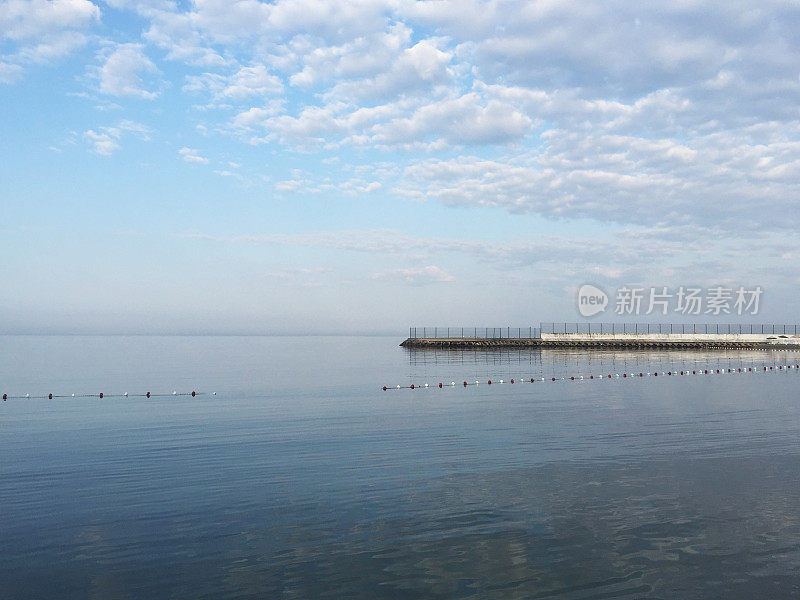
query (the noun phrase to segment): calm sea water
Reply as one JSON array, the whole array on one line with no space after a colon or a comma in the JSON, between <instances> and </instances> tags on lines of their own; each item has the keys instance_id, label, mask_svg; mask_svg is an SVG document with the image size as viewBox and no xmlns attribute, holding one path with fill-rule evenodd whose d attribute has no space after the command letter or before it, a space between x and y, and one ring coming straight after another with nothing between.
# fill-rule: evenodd
<instances>
[{"instance_id":1,"label":"calm sea water","mask_svg":"<svg viewBox=\"0 0 800 600\"><path fill-rule=\"evenodd\" d=\"M800 596L800 372L760 374L546 382L437 389L440 382L680 370L684 368L732 368L800 362L800 356L784 352L677 353L407 351L389 337L21 337L0 337L0 394L218 392L197 397L16 399L0 404L0 598L763 598L787 598ZM433 385L429 389L381 391L381 385Z\"/></svg>"}]
</instances>

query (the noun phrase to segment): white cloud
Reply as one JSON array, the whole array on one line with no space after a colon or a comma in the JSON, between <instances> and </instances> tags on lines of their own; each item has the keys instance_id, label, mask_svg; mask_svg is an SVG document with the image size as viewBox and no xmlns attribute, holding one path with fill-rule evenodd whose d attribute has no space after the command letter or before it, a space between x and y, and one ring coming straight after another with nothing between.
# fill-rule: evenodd
<instances>
[{"instance_id":1,"label":"white cloud","mask_svg":"<svg viewBox=\"0 0 800 600\"><path fill-rule=\"evenodd\" d=\"M212 42L195 26L191 13L179 13L172 10L140 6L136 10L150 18L150 27L143 35L143 39L150 43L167 52L167 59L183 62L192 66L213 67L222 67L232 62L221 54L214 48Z\"/></svg>"},{"instance_id":2,"label":"white cloud","mask_svg":"<svg viewBox=\"0 0 800 600\"><path fill-rule=\"evenodd\" d=\"M23 71L22 67L18 65L0 61L0 83L4 83L9 84L14 83L21 78Z\"/></svg>"},{"instance_id":3,"label":"white cloud","mask_svg":"<svg viewBox=\"0 0 800 600\"><path fill-rule=\"evenodd\" d=\"M264 65L257 65L250 67L241 67L229 76L222 75L215 73L204 73L200 75L192 75L187 77L187 82L183 89L192 92L206 92L211 94L215 101L225 101L242 102L253 97L268 96L279 94L283 91L283 85L280 79L274 75L270 74Z\"/></svg>"},{"instance_id":4,"label":"white cloud","mask_svg":"<svg viewBox=\"0 0 800 600\"><path fill-rule=\"evenodd\" d=\"M457 98L439 101L421 107L409 117L395 119L387 123L382 123L373 127L368 142L383 145L393 145L440 139L454 145L503 143L520 139L528 132L532 124L531 119L510 105L494 100L484 101L475 93L469 93Z\"/></svg>"},{"instance_id":5,"label":"white cloud","mask_svg":"<svg viewBox=\"0 0 800 600\"><path fill-rule=\"evenodd\" d=\"M307 107L296 117L284 115L264 120L260 123L269 133L268 139L276 138L285 143L367 146L384 148L417 149L441 149L452 145L501 144L517 141L525 136L531 128L532 120L512 105L497 100L487 99L474 92L458 97L429 102L409 112L409 108L418 103L413 100L399 100L391 104L349 110L347 105L334 103L321 107Z\"/></svg>"},{"instance_id":6,"label":"white cloud","mask_svg":"<svg viewBox=\"0 0 800 600\"><path fill-rule=\"evenodd\" d=\"M335 46L314 44L302 37L295 38L285 46L283 56L276 59L287 69L300 69L291 76L290 85L307 88L338 80L350 80L375 76L383 72L395 62L411 41L413 31L403 23L392 23L376 30L365 30L358 36L340 45Z\"/></svg>"},{"instance_id":7,"label":"white cloud","mask_svg":"<svg viewBox=\"0 0 800 600\"><path fill-rule=\"evenodd\" d=\"M253 107L236 115L232 121L231 126L236 129L248 129L264 123L270 116L274 115L276 111L264 108L257 107Z\"/></svg>"},{"instance_id":8,"label":"white cloud","mask_svg":"<svg viewBox=\"0 0 800 600\"><path fill-rule=\"evenodd\" d=\"M159 73L154 63L144 54L143 46L139 44L128 43L115 46L113 50L105 59L103 66L99 68L98 73L100 92L116 96L134 96L146 99L155 99L159 93L145 89L140 73L151 74Z\"/></svg>"},{"instance_id":9,"label":"white cloud","mask_svg":"<svg viewBox=\"0 0 800 600\"><path fill-rule=\"evenodd\" d=\"M88 39L84 31L100 20L100 9L94 4L86 0L4 0L0 5L0 41L7 40L15 51L0 58L0 83L14 83L22 77L24 63L46 63L64 56L85 44Z\"/></svg>"},{"instance_id":10,"label":"white cloud","mask_svg":"<svg viewBox=\"0 0 800 600\"><path fill-rule=\"evenodd\" d=\"M579 217L623 223L692 222L734 230L746 223L752 227L782 227L787 223L779 216L792 212L800 197L794 183L800 174L800 140L795 141L800 122L779 132L770 128L756 132L749 128L723 134L696 135L680 143L670 139L647 139L631 136L596 134L574 131L550 130L542 136L543 144L540 150L501 159L487 159L476 156L463 156L455 159L418 161L406 169L401 192L438 200L449 205L474 205L500 207L513 212L530 212L552 217ZM754 204L764 208L754 213Z\"/></svg>"},{"instance_id":11,"label":"white cloud","mask_svg":"<svg viewBox=\"0 0 800 600\"><path fill-rule=\"evenodd\" d=\"M326 93L326 98L356 102L360 100L372 98L382 99L409 95L413 96L439 88L444 89L454 80L454 74L448 66L453 54L440 49L438 45L445 42L438 40L422 40L410 48L392 47L393 52L386 52L388 60L375 76L351 79L342 65L359 56L345 54L339 57L338 71L344 76L344 80L337 83ZM291 79L295 84L298 78L306 73L306 69Z\"/></svg>"},{"instance_id":12,"label":"white cloud","mask_svg":"<svg viewBox=\"0 0 800 600\"><path fill-rule=\"evenodd\" d=\"M392 279L399 280L412 285L422 285L436 283L447 283L455 281L454 277L439 267L434 265L429 265L424 267L415 267L403 268L390 271L386 271L373 274L373 279Z\"/></svg>"},{"instance_id":13,"label":"white cloud","mask_svg":"<svg viewBox=\"0 0 800 600\"><path fill-rule=\"evenodd\" d=\"M199 155L197 150L186 147L182 147L178 152L179 156L186 162L198 164L208 164L210 161L206 158Z\"/></svg>"},{"instance_id":14,"label":"white cloud","mask_svg":"<svg viewBox=\"0 0 800 600\"><path fill-rule=\"evenodd\" d=\"M253 96L262 96L270 94L277 94L283 92L283 86L279 78L269 73L264 65L258 65L250 67L242 67L232 76L228 86L222 92L222 96L231 98L238 101L249 98Z\"/></svg>"},{"instance_id":15,"label":"white cloud","mask_svg":"<svg viewBox=\"0 0 800 600\"><path fill-rule=\"evenodd\" d=\"M40 38L60 31L86 28L100 19L100 10L96 5L87 0L5 0L0 6L0 37L12 40L29 40L35 38Z\"/></svg>"},{"instance_id":16,"label":"white cloud","mask_svg":"<svg viewBox=\"0 0 800 600\"><path fill-rule=\"evenodd\" d=\"M108 156L112 155L117 150L121 147L118 142L118 137L108 132L97 132L93 130L89 130L84 133L84 139L92 146L93 152L101 155Z\"/></svg>"},{"instance_id":17,"label":"white cloud","mask_svg":"<svg viewBox=\"0 0 800 600\"><path fill-rule=\"evenodd\" d=\"M91 147L93 152L100 155L109 156L121 148L120 141L124 136L129 134L143 141L149 141L151 132L149 128L139 123L128 120L124 120L112 127L101 127L96 130L87 130L84 134L84 139Z\"/></svg>"},{"instance_id":18,"label":"white cloud","mask_svg":"<svg viewBox=\"0 0 800 600\"><path fill-rule=\"evenodd\" d=\"M430 267L443 262L466 265L473 269L478 265L522 282L557 282L561 285L574 285L581 280L654 284L667 285L687 285L687 278L692 285L717 285L722 272L732 282L768 284L776 289L797 279L790 260L780 260L795 254L800 241L797 233L742 231L738 234L721 235L720 229L685 225L679 226L664 225L651 227L605 227L601 232L580 235L537 233L531 236L501 241L470 240L432 237L423 238L392 230L317 232L302 234L272 234L223 237L198 233L183 236L201 242L308 247L325 249L325 256L333 256L332 252L356 252L387 257L381 260L409 261L423 265L377 272L373 277L415 281L455 278L449 272ZM773 265L769 273L763 270L765 264Z\"/></svg>"},{"instance_id":19,"label":"white cloud","mask_svg":"<svg viewBox=\"0 0 800 600\"><path fill-rule=\"evenodd\" d=\"M377 181L369 181L359 178L352 178L342 181L334 182L329 179L322 181L313 181L307 178L299 177L294 179L278 181L275 184L275 189L281 192L315 194L326 193L334 191L340 191L351 195L360 194L367 194L376 192L382 189L382 184Z\"/></svg>"}]
</instances>

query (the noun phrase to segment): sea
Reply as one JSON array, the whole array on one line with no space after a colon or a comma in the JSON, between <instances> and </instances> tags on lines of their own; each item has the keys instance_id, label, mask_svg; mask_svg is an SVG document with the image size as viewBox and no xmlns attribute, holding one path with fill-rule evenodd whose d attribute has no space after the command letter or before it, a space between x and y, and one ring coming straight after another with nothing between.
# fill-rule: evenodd
<instances>
[{"instance_id":1,"label":"sea","mask_svg":"<svg viewBox=\"0 0 800 600\"><path fill-rule=\"evenodd\" d=\"M0 408L0 599L147 599L320 598L407 599L794 598L800 596L800 368L800 353L777 351L410 350L400 347L396 337L0 336Z\"/></svg>"}]
</instances>

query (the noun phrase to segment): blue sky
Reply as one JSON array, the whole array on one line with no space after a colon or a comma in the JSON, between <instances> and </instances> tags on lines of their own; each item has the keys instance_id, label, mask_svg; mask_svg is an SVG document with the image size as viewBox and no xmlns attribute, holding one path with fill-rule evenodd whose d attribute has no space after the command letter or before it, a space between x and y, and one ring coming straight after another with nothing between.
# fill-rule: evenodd
<instances>
[{"instance_id":1,"label":"blue sky","mask_svg":"<svg viewBox=\"0 0 800 600\"><path fill-rule=\"evenodd\" d=\"M0 280L0 332L402 332L410 324L521 326L556 320L579 320L574 298L579 285L590 282L612 293L621 286L764 288L758 322L797 322L800 170L800 8L792 3L493 1L372 1L337 3L316 0L171 2L158 0L4 0L0 5ZM688 321L681 314L657 320Z\"/></svg>"}]
</instances>

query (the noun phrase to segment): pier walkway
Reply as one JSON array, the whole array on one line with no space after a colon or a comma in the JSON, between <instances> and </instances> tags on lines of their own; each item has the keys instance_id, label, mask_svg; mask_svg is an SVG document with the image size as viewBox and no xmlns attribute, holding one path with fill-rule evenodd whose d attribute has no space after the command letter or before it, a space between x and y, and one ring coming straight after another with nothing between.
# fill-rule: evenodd
<instances>
[{"instance_id":1,"label":"pier walkway","mask_svg":"<svg viewBox=\"0 0 800 600\"><path fill-rule=\"evenodd\" d=\"M565 347L606 348L672 348L676 349L699 348L763 348L800 349L800 327L793 325L659 324L542 323L539 327L513 328L410 328L410 336L400 345L408 348L475 349L536 347L550 348Z\"/></svg>"}]
</instances>

